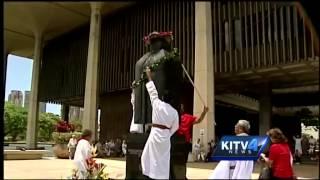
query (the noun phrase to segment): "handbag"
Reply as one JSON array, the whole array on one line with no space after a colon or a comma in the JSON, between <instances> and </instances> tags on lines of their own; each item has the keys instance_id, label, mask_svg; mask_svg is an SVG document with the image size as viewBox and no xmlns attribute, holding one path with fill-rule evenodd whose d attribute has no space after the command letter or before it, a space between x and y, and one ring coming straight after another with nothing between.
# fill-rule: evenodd
<instances>
[{"instance_id":1,"label":"handbag","mask_svg":"<svg viewBox=\"0 0 320 180\"><path fill-rule=\"evenodd\" d=\"M264 167L261 171L258 179L272 179L272 169L269 167Z\"/></svg>"}]
</instances>

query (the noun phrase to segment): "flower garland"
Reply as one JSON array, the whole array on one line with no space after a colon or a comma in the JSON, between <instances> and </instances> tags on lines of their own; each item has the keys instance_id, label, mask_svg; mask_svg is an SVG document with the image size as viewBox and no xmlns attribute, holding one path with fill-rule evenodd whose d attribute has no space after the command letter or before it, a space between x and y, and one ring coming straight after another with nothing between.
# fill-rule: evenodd
<instances>
[{"instance_id":1,"label":"flower garland","mask_svg":"<svg viewBox=\"0 0 320 180\"><path fill-rule=\"evenodd\" d=\"M168 54L161 58L156 62L154 63L150 66L149 65L150 70L154 71L155 70L160 66L158 65L160 65L172 59L174 59L178 57L179 55L178 49L176 48L174 48L173 51L169 52ZM144 68L142 75L141 73L141 78L139 80L135 81L133 81L131 88L133 88L133 89L139 86L141 83L146 81L147 79L145 72L146 72L146 68Z\"/></svg>"},{"instance_id":2,"label":"flower garland","mask_svg":"<svg viewBox=\"0 0 320 180\"><path fill-rule=\"evenodd\" d=\"M172 41L173 39L173 34L170 30L170 32L153 32L143 38L145 44L149 45L150 44L150 40L154 38L163 38L167 40L168 41Z\"/></svg>"}]
</instances>

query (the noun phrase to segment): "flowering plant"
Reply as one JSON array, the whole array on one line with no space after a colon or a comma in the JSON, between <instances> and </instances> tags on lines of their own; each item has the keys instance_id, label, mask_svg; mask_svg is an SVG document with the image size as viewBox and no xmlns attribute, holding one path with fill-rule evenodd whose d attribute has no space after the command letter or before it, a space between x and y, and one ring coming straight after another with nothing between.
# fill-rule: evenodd
<instances>
[{"instance_id":1,"label":"flowering plant","mask_svg":"<svg viewBox=\"0 0 320 180\"><path fill-rule=\"evenodd\" d=\"M60 120L62 121L59 121L55 127L56 131L59 132L73 132L74 130L75 129L73 124L67 123L66 121Z\"/></svg>"},{"instance_id":2,"label":"flowering plant","mask_svg":"<svg viewBox=\"0 0 320 180\"><path fill-rule=\"evenodd\" d=\"M90 158L86 160L87 167L87 171L85 175L85 179L108 179L108 174L104 172L104 170L106 167L107 166L102 163L98 163L92 158ZM79 179L78 173L80 172L76 169L73 169L72 172L72 176L68 178L70 179L74 179L75 180Z\"/></svg>"},{"instance_id":3,"label":"flowering plant","mask_svg":"<svg viewBox=\"0 0 320 180\"><path fill-rule=\"evenodd\" d=\"M97 155L96 150L97 152L97 148L96 147L92 147L92 155L93 157L86 159L87 169L87 171L85 175L85 179L108 179L108 174L104 172L104 170L106 167L106 165L102 163L98 163L92 158L95 157ZM71 179L79 179L78 174L79 171L77 169L73 169L73 173L72 174Z\"/></svg>"}]
</instances>

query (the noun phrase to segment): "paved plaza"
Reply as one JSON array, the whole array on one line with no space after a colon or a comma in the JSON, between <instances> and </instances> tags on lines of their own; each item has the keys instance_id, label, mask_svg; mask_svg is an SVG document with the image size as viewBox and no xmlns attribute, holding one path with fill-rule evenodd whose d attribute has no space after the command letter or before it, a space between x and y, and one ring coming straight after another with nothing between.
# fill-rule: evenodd
<instances>
[{"instance_id":1,"label":"paved plaza","mask_svg":"<svg viewBox=\"0 0 320 180\"><path fill-rule=\"evenodd\" d=\"M41 160L16 160L4 161L4 178L7 179L64 179L70 175L73 167L73 164L71 160L66 160L51 158L45 158ZM212 170L216 165L216 163L188 163L187 176L190 179L207 179ZM122 159L97 159L98 162L102 162L107 165L106 172L108 172L110 178L115 179L125 179L125 161ZM315 165L295 165L294 167L296 175L300 178L304 178L319 179L319 164ZM257 179L259 172L260 166L256 164L252 179Z\"/></svg>"}]
</instances>

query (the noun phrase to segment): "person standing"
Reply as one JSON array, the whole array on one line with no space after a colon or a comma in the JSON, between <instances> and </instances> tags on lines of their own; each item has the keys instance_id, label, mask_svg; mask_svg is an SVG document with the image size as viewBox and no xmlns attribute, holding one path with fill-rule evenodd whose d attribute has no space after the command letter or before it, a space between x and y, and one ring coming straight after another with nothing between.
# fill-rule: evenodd
<instances>
[{"instance_id":1,"label":"person standing","mask_svg":"<svg viewBox=\"0 0 320 180\"><path fill-rule=\"evenodd\" d=\"M306 155L308 154L309 146L309 141L306 135L303 135L302 138L301 142L302 146L302 152L305 156Z\"/></svg>"},{"instance_id":2,"label":"person standing","mask_svg":"<svg viewBox=\"0 0 320 180\"><path fill-rule=\"evenodd\" d=\"M86 176L88 167L86 161L87 160L92 157L92 148L90 143L92 136L92 131L87 129L85 129L82 133L81 138L77 145L74 158L74 162L78 170L78 174L77 174L79 179L86 179Z\"/></svg>"},{"instance_id":3,"label":"person standing","mask_svg":"<svg viewBox=\"0 0 320 180\"><path fill-rule=\"evenodd\" d=\"M125 140L123 140L122 145L122 150L123 156L126 156L127 149L127 145Z\"/></svg>"},{"instance_id":4,"label":"person standing","mask_svg":"<svg viewBox=\"0 0 320 180\"><path fill-rule=\"evenodd\" d=\"M72 135L72 136L69 140L67 147L68 147L69 154L69 158L71 161L74 157L75 152L77 143L77 138L76 140L75 135Z\"/></svg>"},{"instance_id":5,"label":"person standing","mask_svg":"<svg viewBox=\"0 0 320 180\"><path fill-rule=\"evenodd\" d=\"M112 138L109 143L110 152L110 156L115 156L116 154L115 146L116 146L114 141Z\"/></svg>"},{"instance_id":6,"label":"person standing","mask_svg":"<svg viewBox=\"0 0 320 180\"><path fill-rule=\"evenodd\" d=\"M309 153L311 160L315 160L314 156L315 152L316 140L312 137L314 136L310 136L309 143Z\"/></svg>"},{"instance_id":7,"label":"person standing","mask_svg":"<svg viewBox=\"0 0 320 180\"><path fill-rule=\"evenodd\" d=\"M272 170L272 179L295 179L294 177L293 168L292 166L293 160L287 139L279 128L275 128L270 130L267 133L270 138L272 143L269 149L269 157L267 157L262 152L261 156L267 164Z\"/></svg>"},{"instance_id":8,"label":"person standing","mask_svg":"<svg viewBox=\"0 0 320 180\"><path fill-rule=\"evenodd\" d=\"M194 145L194 149L195 157L196 161L200 161L201 159L201 142L199 138L196 143Z\"/></svg>"},{"instance_id":9,"label":"person standing","mask_svg":"<svg viewBox=\"0 0 320 180\"><path fill-rule=\"evenodd\" d=\"M299 164L301 163L302 149L301 140L302 140L300 136L301 135L297 135L296 137L294 136L293 138L295 142L295 155L296 163Z\"/></svg>"},{"instance_id":10,"label":"person standing","mask_svg":"<svg viewBox=\"0 0 320 180\"><path fill-rule=\"evenodd\" d=\"M149 81L146 85L146 87L150 97L152 108L152 127L147 141L144 147L141 159L142 173L146 176L153 179L169 179L170 171L170 157L171 143L170 139L173 134L178 130L179 126L179 116L177 111L169 104L171 100L170 95L163 97L163 101L159 99L157 90L152 80L151 76L151 72L149 68L147 68L146 73Z\"/></svg>"},{"instance_id":11,"label":"person standing","mask_svg":"<svg viewBox=\"0 0 320 180\"><path fill-rule=\"evenodd\" d=\"M95 156L100 158L103 157L104 153L103 154L102 143L101 145L100 141L96 141L94 144L94 146L96 150L97 156Z\"/></svg>"},{"instance_id":12,"label":"person standing","mask_svg":"<svg viewBox=\"0 0 320 180\"><path fill-rule=\"evenodd\" d=\"M111 150L110 149L110 143L107 139L105 143L105 148L106 156L109 157L110 155Z\"/></svg>"},{"instance_id":13,"label":"person standing","mask_svg":"<svg viewBox=\"0 0 320 180\"><path fill-rule=\"evenodd\" d=\"M250 160L234 161L230 161L222 160L224 161L220 161L209 177L209 179L251 179L251 176L253 171L254 165L254 161ZM248 136L248 134L250 130L250 124L248 121L244 120L239 120L237 124L235 126L235 134L238 136Z\"/></svg>"},{"instance_id":14,"label":"person standing","mask_svg":"<svg viewBox=\"0 0 320 180\"><path fill-rule=\"evenodd\" d=\"M317 139L315 149L315 156L314 160L319 160L319 139Z\"/></svg>"},{"instance_id":15,"label":"person standing","mask_svg":"<svg viewBox=\"0 0 320 180\"><path fill-rule=\"evenodd\" d=\"M185 155L184 159L186 164L188 160L189 151L190 153L192 150L192 146L191 142L192 138L192 129L193 125L198 124L203 120L205 116L208 111L208 107L204 107L200 117L197 117L186 113L184 109L184 105L182 103L180 106L181 120L177 134L181 136L184 136L186 145L185 151ZM200 148L199 149L200 151Z\"/></svg>"},{"instance_id":16,"label":"person standing","mask_svg":"<svg viewBox=\"0 0 320 180\"><path fill-rule=\"evenodd\" d=\"M211 155L212 157L213 151L213 147L210 141L208 144L208 152L207 153L205 162L209 162Z\"/></svg>"}]
</instances>

